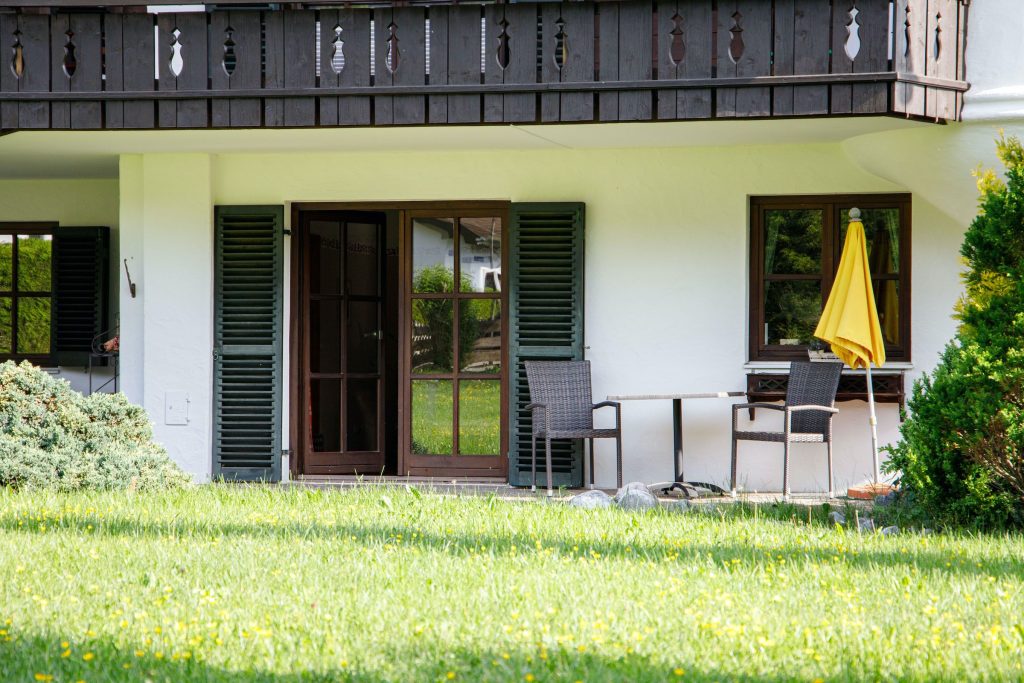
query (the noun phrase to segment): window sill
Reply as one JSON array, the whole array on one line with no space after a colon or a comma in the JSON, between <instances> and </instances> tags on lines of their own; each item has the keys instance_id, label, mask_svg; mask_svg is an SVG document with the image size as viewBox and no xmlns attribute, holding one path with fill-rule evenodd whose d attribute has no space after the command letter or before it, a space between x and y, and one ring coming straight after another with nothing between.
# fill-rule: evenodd
<instances>
[{"instance_id":1,"label":"window sill","mask_svg":"<svg viewBox=\"0 0 1024 683\"><path fill-rule=\"evenodd\" d=\"M742 366L745 372L757 374L764 373L776 373L789 370L790 361L781 361L748 361ZM872 374L892 374L906 372L914 369L913 363L904 361L887 362L882 368L872 368ZM844 366L843 374L866 374L864 369L853 370Z\"/></svg>"}]
</instances>

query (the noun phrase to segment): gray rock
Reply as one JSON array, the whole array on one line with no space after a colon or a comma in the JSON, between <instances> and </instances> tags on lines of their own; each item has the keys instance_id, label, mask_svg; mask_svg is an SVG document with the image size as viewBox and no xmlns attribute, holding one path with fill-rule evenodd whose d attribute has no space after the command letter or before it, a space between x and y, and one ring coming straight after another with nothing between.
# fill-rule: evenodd
<instances>
[{"instance_id":1,"label":"gray rock","mask_svg":"<svg viewBox=\"0 0 1024 683\"><path fill-rule=\"evenodd\" d=\"M832 511L829 515L829 520L835 524L842 525L846 524L845 516L841 513L837 511Z\"/></svg>"},{"instance_id":2,"label":"gray rock","mask_svg":"<svg viewBox=\"0 0 1024 683\"><path fill-rule=\"evenodd\" d=\"M875 531L875 527L874 520L869 517L865 517L859 519L859 531L864 532L871 532Z\"/></svg>"},{"instance_id":3,"label":"gray rock","mask_svg":"<svg viewBox=\"0 0 1024 683\"><path fill-rule=\"evenodd\" d=\"M591 509L606 508L612 506L612 498L600 490L591 490L575 495L570 499L568 505L583 509Z\"/></svg>"},{"instance_id":4,"label":"gray rock","mask_svg":"<svg viewBox=\"0 0 1024 683\"><path fill-rule=\"evenodd\" d=\"M674 500L667 507L670 512L679 513L687 513L692 511L693 507L687 500Z\"/></svg>"},{"instance_id":5,"label":"gray rock","mask_svg":"<svg viewBox=\"0 0 1024 683\"><path fill-rule=\"evenodd\" d=\"M888 536L889 535L895 535L900 532L900 528L894 525L892 526L888 526L881 529L881 534Z\"/></svg>"},{"instance_id":6,"label":"gray rock","mask_svg":"<svg viewBox=\"0 0 1024 683\"><path fill-rule=\"evenodd\" d=\"M646 485L640 482L632 482L618 490L613 500L618 504L620 508L630 510L647 510L655 508L659 505L657 498L649 491Z\"/></svg>"},{"instance_id":7,"label":"gray rock","mask_svg":"<svg viewBox=\"0 0 1024 683\"><path fill-rule=\"evenodd\" d=\"M614 497L615 502L619 502L621 499L627 492L634 491L650 493L649 489L646 484L639 482L629 482L618 490Z\"/></svg>"},{"instance_id":8,"label":"gray rock","mask_svg":"<svg viewBox=\"0 0 1024 683\"><path fill-rule=\"evenodd\" d=\"M879 506L883 506L891 505L895 500L896 495L894 491L890 491L890 492L883 495L875 496L874 503Z\"/></svg>"}]
</instances>

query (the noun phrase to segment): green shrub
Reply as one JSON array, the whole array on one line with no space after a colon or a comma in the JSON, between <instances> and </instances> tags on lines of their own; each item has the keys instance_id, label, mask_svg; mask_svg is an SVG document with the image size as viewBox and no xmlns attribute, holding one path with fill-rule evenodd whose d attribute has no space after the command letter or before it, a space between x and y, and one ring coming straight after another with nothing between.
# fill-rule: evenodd
<instances>
[{"instance_id":1,"label":"green shrub","mask_svg":"<svg viewBox=\"0 0 1024 683\"><path fill-rule=\"evenodd\" d=\"M169 457L162 447L153 442L150 423L144 410L128 402L122 394L97 394L87 397L71 389L69 384L25 362L19 365L9 361L0 364L0 486L25 487L50 487L62 490L131 488L152 489L184 486L191 480Z\"/></svg>"},{"instance_id":2,"label":"green shrub","mask_svg":"<svg viewBox=\"0 0 1024 683\"><path fill-rule=\"evenodd\" d=\"M901 442L891 449L888 470L901 472L900 485L914 512L926 522L992 529L1024 526L1024 149L1016 138L1001 139L996 147L1007 169L1005 184L990 171L979 173L980 211L966 233L961 252L967 267L963 277L966 293L955 308L960 327L956 336L946 347L934 372L915 383L909 403L910 416L901 427Z\"/></svg>"}]
</instances>

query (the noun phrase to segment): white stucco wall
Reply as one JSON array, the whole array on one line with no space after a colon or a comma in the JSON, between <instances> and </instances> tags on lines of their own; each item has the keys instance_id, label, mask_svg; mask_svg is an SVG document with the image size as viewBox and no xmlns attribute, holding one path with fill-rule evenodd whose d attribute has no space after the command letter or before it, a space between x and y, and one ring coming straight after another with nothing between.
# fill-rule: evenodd
<instances>
[{"instance_id":1,"label":"white stucco wall","mask_svg":"<svg viewBox=\"0 0 1024 683\"><path fill-rule=\"evenodd\" d=\"M906 191L908 185L865 172L841 145L767 146L610 150L331 153L319 154L222 154L211 159L212 201L223 204L325 201L460 199L508 199L513 201L580 200L587 203L586 256L586 332L597 398L607 394L743 389L746 357L748 196L752 195ZM954 327L948 313L959 292L957 250L964 225L937 208L925 195L914 194L914 275L921 286L914 287L914 374L930 366ZM631 403L624 407L627 479L664 480L671 476L670 404ZM687 476L721 483L728 477L728 401L705 401L685 405ZM858 482L872 469L864 404L844 403L837 424L836 478L839 485ZM782 458L778 448L745 443L740 466L748 489L779 489ZM824 460L820 448L803 447L794 454L794 490L824 489ZM880 406L880 431L883 443L896 438L896 407ZM606 443L598 452L598 479L605 484L614 483L611 451ZM966 171L959 180L970 203L974 186Z\"/></svg>"},{"instance_id":2,"label":"white stucco wall","mask_svg":"<svg viewBox=\"0 0 1024 683\"><path fill-rule=\"evenodd\" d=\"M1024 119L1024 52L1021 48L1021 38L1024 33L1024 7L1019 0L972 0L969 9L968 38L965 59L970 90L965 94L964 121L1009 121Z\"/></svg>"},{"instance_id":3,"label":"white stucco wall","mask_svg":"<svg viewBox=\"0 0 1024 683\"><path fill-rule=\"evenodd\" d=\"M118 196L119 188L117 179L80 179L58 180L33 179L29 180L0 180L0 222L32 221L56 221L62 226L108 226L111 230L111 308L110 325L117 322L118 300L117 295L119 224ZM50 368L58 376L69 381L77 391L88 391L88 375L84 368L74 367ZM112 369L101 368L94 371L94 381L98 387L112 375ZM103 391L112 391L112 385L108 385Z\"/></svg>"}]
</instances>

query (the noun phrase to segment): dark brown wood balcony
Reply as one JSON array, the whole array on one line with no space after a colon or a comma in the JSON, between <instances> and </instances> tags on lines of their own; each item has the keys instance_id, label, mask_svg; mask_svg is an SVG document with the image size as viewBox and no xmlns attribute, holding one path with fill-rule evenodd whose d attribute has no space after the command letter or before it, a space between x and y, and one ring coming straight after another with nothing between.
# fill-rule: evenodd
<instances>
[{"instance_id":1,"label":"dark brown wood balcony","mask_svg":"<svg viewBox=\"0 0 1024 683\"><path fill-rule=\"evenodd\" d=\"M222 3L194 13L149 13L111 1L92 9L79 0L25 0L0 16L0 130L357 126L598 122L848 115L902 115L942 121L958 119L962 101L967 3L963 0L687 0L486 4L318 5L318 9L232 9Z\"/></svg>"}]
</instances>

